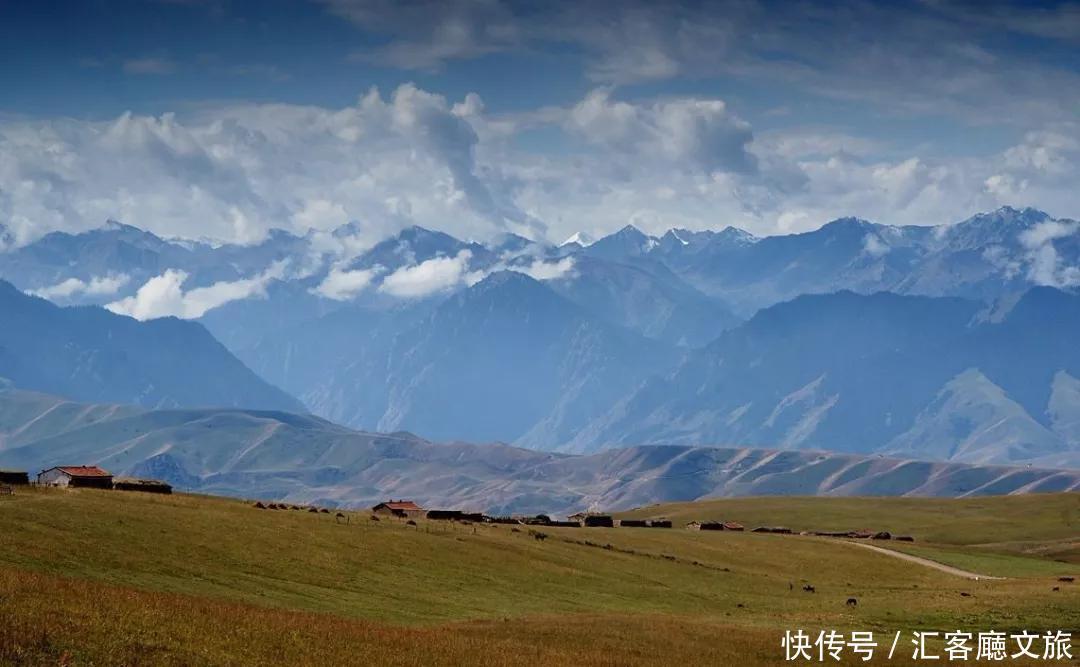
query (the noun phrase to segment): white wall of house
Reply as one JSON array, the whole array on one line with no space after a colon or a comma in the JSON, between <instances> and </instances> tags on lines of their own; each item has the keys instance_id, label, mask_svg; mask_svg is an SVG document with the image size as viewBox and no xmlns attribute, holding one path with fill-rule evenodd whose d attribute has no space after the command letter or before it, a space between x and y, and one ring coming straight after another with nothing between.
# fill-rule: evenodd
<instances>
[{"instance_id":1,"label":"white wall of house","mask_svg":"<svg viewBox=\"0 0 1080 667\"><path fill-rule=\"evenodd\" d=\"M53 469L38 474L37 480L39 484L66 487L70 484L71 477L59 469Z\"/></svg>"}]
</instances>

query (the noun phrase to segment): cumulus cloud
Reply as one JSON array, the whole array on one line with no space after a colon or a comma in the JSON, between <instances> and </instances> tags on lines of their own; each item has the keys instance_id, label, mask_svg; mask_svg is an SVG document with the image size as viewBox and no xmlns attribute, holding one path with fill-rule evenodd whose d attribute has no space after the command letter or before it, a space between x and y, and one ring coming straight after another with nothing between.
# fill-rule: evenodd
<instances>
[{"instance_id":1,"label":"cumulus cloud","mask_svg":"<svg viewBox=\"0 0 1080 667\"><path fill-rule=\"evenodd\" d=\"M1062 260L1053 242L1080 233L1080 223L1073 221L1055 221L1051 220L1040 223L1021 233L1020 238L1021 244L1027 249L1029 262L1028 279L1037 284L1058 287L1074 287L1080 285L1080 267L1067 264Z\"/></svg>"},{"instance_id":2,"label":"cumulus cloud","mask_svg":"<svg viewBox=\"0 0 1080 667\"><path fill-rule=\"evenodd\" d=\"M166 236L205 237L247 243L258 242L271 227L328 229L350 220L362 220L372 238L380 238L408 224L444 225L445 220L454 220L454 233L471 238L509 229L543 236L543 224L515 204L511 181L502 177L499 166L477 163L479 137L472 124L484 125L483 104L476 98L456 107L442 97L406 84L387 97L374 89L360 97L356 105L339 109L273 104L208 107L182 117L168 112L157 117L126 113L110 121L0 119L0 216L19 245L52 230L77 231L98 226L106 219L122 220Z\"/></svg>"},{"instance_id":3,"label":"cumulus cloud","mask_svg":"<svg viewBox=\"0 0 1080 667\"><path fill-rule=\"evenodd\" d=\"M53 285L30 291L30 294L51 300L69 299L82 295L93 297L98 296L110 296L116 293L130 281L130 276L123 274L109 274L105 276L92 276L88 282L77 278L70 278Z\"/></svg>"},{"instance_id":4,"label":"cumulus cloud","mask_svg":"<svg viewBox=\"0 0 1080 667\"><path fill-rule=\"evenodd\" d=\"M591 142L614 150L634 153L654 159L664 157L673 162L698 167L706 171L752 172L756 165L756 159L747 149L753 137L750 125L729 112L724 101L716 99L684 98L658 101L648 106L613 100L609 89L597 89L588 93L585 98L570 110L566 122L568 128Z\"/></svg>"},{"instance_id":5,"label":"cumulus cloud","mask_svg":"<svg viewBox=\"0 0 1080 667\"><path fill-rule=\"evenodd\" d=\"M538 259L527 265L519 267L513 267L513 270L518 271L540 281L553 280L565 277L573 270L574 264L574 258L570 256L557 261L548 262Z\"/></svg>"},{"instance_id":6,"label":"cumulus cloud","mask_svg":"<svg viewBox=\"0 0 1080 667\"><path fill-rule=\"evenodd\" d=\"M350 300L368 288L374 279L381 271L381 267L375 267L371 269L347 270L335 265L328 273L318 286L311 291L332 300L345 301Z\"/></svg>"},{"instance_id":7,"label":"cumulus cloud","mask_svg":"<svg viewBox=\"0 0 1080 667\"><path fill-rule=\"evenodd\" d=\"M461 250L453 257L439 257L427 260L419 264L400 268L386 277L379 288L380 292L403 298L416 298L426 296L453 288L465 282L469 272L469 264L472 254L469 250Z\"/></svg>"},{"instance_id":8,"label":"cumulus cloud","mask_svg":"<svg viewBox=\"0 0 1080 667\"><path fill-rule=\"evenodd\" d=\"M259 275L251 278L234 281L221 281L208 286L184 291L183 286L190 275L185 271L170 269L144 283L133 296L109 303L105 307L112 312L132 317L138 320L146 320L172 316L184 319L196 319L213 309L230 302L257 296L265 297L267 285L273 280L284 276L285 262L278 262Z\"/></svg>"}]
</instances>

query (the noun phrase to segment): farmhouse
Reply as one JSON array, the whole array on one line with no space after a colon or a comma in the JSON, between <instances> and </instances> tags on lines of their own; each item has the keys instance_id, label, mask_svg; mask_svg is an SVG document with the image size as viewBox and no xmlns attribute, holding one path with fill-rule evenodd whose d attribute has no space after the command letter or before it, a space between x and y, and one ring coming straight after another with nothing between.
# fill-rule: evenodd
<instances>
[{"instance_id":1,"label":"farmhouse","mask_svg":"<svg viewBox=\"0 0 1080 667\"><path fill-rule=\"evenodd\" d=\"M114 476L97 466L58 466L40 472L37 476L37 483L41 485L69 487L112 489Z\"/></svg>"},{"instance_id":2,"label":"farmhouse","mask_svg":"<svg viewBox=\"0 0 1080 667\"><path fill-rule=\"evenodd\" d=\"M113 489L127 491L138 491L151 493L172 494L172 486L162 481L150 479L144 479L123 477L121 478L116 478L113 483Z\"/></svg>"},{"instance_id":3,"label":"farmhouse","mask_svg":"<svg viewBox=\"0 0 1080 667\"><path fill-rule=\"evenodd\" d=\"M481 522L485 520L483 513L467 512L459 510L428 510L425 515L426 519L433 520L456 521Z\"/></svg>"},{"instance_id":4,"label":"farmhouse","mask_svg":"<svg viewBox=\"0 0 1080 667\"><path fill-rule=\"evenodd\" d=\"M412 519L419 518L424 515L424 509L413 501L401 500L391 500L377 504L370 509L375 515L381 515Z\"/></svg>"},{"instance_id":5,"label":"farmhouse","mask_svg":"<svg viewBox=\"0 0 1080 667\"><path fill-rule=\"evenodd\" d=\"M593 514L585 517L582 521L581 524L586 527L614 527L614 521L612 517L608 515Z\"/></svg>"},{"instance_id":6,"label":"farmhouse","mask_svg":"<svg viewBox=\"0 0 1080 667\"><path fill-rule=\"evenodd\" d=\"M11 485L25 485L29 484L29 476L27 472L23 471L6 470L0 469L0 484Z\"/></svg>"}]
</instances>

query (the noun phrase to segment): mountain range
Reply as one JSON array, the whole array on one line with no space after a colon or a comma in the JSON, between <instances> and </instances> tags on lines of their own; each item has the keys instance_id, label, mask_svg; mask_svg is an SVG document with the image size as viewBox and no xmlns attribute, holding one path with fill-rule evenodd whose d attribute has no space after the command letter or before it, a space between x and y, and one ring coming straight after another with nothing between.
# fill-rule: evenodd
<instances>
[{"instance_id":1,"label":"mountain range","mask_svg":"<svg viewBox=\"0 0 1080 667\"><path fill-rule=\"evenodd\" d=\"M583 456L548 453L494 444L433 443L407 433L376 434L353 431L319 418L274 411L222 409L180 410L145 410L128 406L88 405L10 388L0 391L0 459L6 464L35 470L70 461L99 464L116 473L163 478L186 490L297 503L365 507L390 497L409 497L428 507L458 507L498 514L543 512L561 516L584 509L626 509L658 502L738 495L898 495L951 496L1080 490L1080 471L927 462L821 452L676 446L632 447Z\"/></svg>"},{"instance_id":2,"label":"mountain range","mask_svg":"<svg viewBox=\"0 0 1080 667\"><path fill-rule=\"evenodd\" d=\"M304 413L362 432L416 432L427 442L496 442L589 458L610 448L659 445L813 451L981 464L1080 467L1080 364L1073 341L1080 337L1080 223L1031 209L1004 208L949 225L896 227L844 217L809 233L759 238L736 228L696 231L675 228L655 237L630 226L595 241L583 232L559 246L508 234L483 243L413 226L366 248L357 222L332 231L296 235L277 229L259 244L245 246L163 238L119 222L79 234L53 233L22 247L0 250L0 297L0 315L15 325L0 331L0 375L16 387L93 403L124 403L150 408L224 408Z\"/></svg>"}]
</instances>

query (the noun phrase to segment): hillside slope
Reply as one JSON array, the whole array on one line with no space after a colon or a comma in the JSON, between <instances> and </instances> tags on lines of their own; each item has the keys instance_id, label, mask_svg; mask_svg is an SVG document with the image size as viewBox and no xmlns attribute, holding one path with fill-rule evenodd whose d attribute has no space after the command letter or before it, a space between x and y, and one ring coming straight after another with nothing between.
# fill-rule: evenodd
<instances>
[{"instance_id":1,"label":"hillside slope","mask_svg":"<svg viewBox=\"0 0 1080 667\"><path fill-rule=\"evenodd\" d=\"M65 404L61 410L41 398L25 398L21 392L0 393L0 446L0 466L36 470L60 464L96 463L114 472L164 478L183 488L216 494L351 506L368 506L388 497L410 497L430 506L457 506L496 513L539 512L565 515L583 509L621 509L653 503L723 496L768 495L887 495L954 496L1080 490L1080 471L940 463L805 451L673 446L631 447L582 456L547 453L495 444L433 443L407 433L381 434L354 431L315 417L272 411L228 410L177 410L137 411ZM72 420L67 413L88 416ZM25 441L31 431L37 439Z\"/></svg>"},{"instance_id":2,"label":"hillside slope","mask_svg":"<svg viewBox=\"0 0 1080 667\"><path fill-rule=\"evenodd\" d=\"M64 396L79 401L102 403L128 403L151 407L240 407L304 411L299 402L256 376L197 323L168 318L141 322L94 307L58 307L47 301L24 294L10 284L0 280L0 378L6 378L19 388Z\"/></svg>"}]
</instances>

